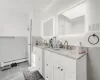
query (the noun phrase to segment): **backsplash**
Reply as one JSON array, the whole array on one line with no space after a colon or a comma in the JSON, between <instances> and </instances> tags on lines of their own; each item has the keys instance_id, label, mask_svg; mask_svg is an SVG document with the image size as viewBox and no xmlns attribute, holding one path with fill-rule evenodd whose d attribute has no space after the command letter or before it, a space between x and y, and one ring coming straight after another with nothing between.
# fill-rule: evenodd
<instances>
[{"instance_id":1,"label":"backsplash","mask_svg":"<svg viewBox=\"0 0 100 80\"><path fill-rule=\"evenodd\" d=\"M84 34L78 34L76 35L65 36L61 36L57 37L57 41L58 40L63 43L67 40L69 45L75 46L79 45L79 44L81 41L83 45L84 38L83 40L84 36ZM52 37L47 37L43 39L48 41L46 42L49 42L49 39Z\"/></svg>"},{"instance_id":2,"label":"backsplash","mask_svg":"<svg viewBox=\"0 0 100 80\"><path fill-rule=\"evenodd\" d=\"M40 41L42 40L42 37L38 36L32 36L32 46L37 44L36 43L37 40Z\"/></svg>"}]
</instances>

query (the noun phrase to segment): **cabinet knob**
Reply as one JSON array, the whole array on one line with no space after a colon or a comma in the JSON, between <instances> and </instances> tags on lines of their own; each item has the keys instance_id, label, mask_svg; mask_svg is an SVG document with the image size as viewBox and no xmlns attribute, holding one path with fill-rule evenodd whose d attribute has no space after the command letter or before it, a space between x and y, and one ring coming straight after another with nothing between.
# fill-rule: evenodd
<instances>
[{"instance_id":1,"label":"cabinet knob","mask_svg":"<svg viewBox=\"0 0 100 80\"><path fill-rule=\"evenodd\" d=\"M63 71L63 69L60 70Z\"/></svg>"},{"instance_id":2,"label":"cabinet knob","mask_svg":"<svg viewBox=\"0 0 100 80\"><path fill-rule=\"evenodd\" d=\"M48 64L47 65L48 67Z\"/></svg>"},{"instance_id":3,"label":"cabinet knob","mask_svg":"<svg viewBox=\"0 0 100 80\"><path fill-rule=\"evenodd\" d=\"M45 77L48 78L48 76Z\"/></svg>"},{"instance_id":4,"label":"cabinet knob","mask_svg":"<svg viewBox=\"0 0 100 80\"><path fill-rule=\"evenodd\" d=\"M57 68L60 69L60 67Z\"/></svg>"}]
</instances>

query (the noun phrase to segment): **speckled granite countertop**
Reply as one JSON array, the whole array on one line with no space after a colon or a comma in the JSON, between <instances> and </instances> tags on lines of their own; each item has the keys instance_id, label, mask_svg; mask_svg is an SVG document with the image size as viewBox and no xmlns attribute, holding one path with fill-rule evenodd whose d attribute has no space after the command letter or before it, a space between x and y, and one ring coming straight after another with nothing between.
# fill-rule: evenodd
<instances>
[{"instance_id":1,"label":"speckled granite countertop","mask_svg":"<svg viewBox=\"0 0 100 80\"><path fill-rule=\"evenodd\" d=\"M86 55L86 53L82 54L80 54L74 50L69 50L61 49L57 50L52 48L48 48L44 46L36 46L35 44L35 48L36 47L46 50L56 53L60 55L62 55L73 59L77 60L81 58L85 55Z\"/></svg>"}]
</instances>

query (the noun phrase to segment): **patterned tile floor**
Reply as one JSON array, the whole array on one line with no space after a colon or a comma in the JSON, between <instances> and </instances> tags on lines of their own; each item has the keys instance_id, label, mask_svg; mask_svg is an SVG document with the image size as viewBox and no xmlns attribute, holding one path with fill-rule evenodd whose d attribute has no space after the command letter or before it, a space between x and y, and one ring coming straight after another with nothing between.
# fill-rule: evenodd
<instances>
[{"instance_id":1,"label":"patterned tile floor","mask_svg":"<svg viewBox=\"0 0 100 80\"><path fill-rule=\"evenodd\" d=\"M24 63L20 63L19 66L13 68L3 71L0 70L0 80L16 80L16 79L18 76L22 76L23 74L22 75L22 70L23 70L29 67L29 66L28 62L22 62ZM23 77L21 77L20 80L23 80L21 78ZM19 74L20 74L21 75L19 75Z\"/></svg>"}]
</instances>

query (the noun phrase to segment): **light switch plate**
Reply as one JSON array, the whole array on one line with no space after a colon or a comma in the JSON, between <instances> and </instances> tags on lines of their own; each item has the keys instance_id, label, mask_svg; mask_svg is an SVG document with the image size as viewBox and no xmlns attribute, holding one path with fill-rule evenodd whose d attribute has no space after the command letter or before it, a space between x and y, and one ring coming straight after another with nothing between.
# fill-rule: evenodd
<instances>
[{"instance_id":1,"label":"light switch plate","mask_svg":"<svg viewBox=\"0 0 100 80\"><path fill-rule=\"evenodd\" d=\"M93 32L96 31L100 31L100 24L91 24L93 25L89 25L88 31L92 32L93 30Z\"/></svg>"}]
</instances>

